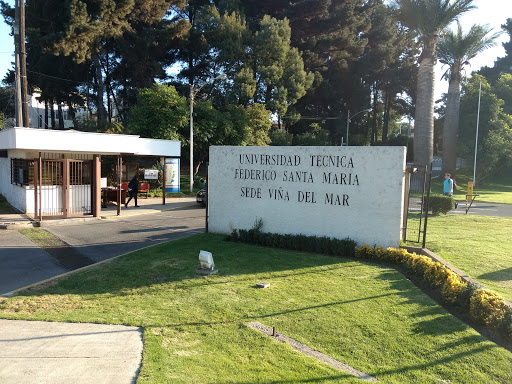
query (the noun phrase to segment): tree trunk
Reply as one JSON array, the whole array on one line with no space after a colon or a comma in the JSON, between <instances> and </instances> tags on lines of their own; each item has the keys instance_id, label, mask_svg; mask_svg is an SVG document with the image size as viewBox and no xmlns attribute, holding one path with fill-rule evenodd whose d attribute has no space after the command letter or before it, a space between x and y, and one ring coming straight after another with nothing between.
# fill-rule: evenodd
<instances>
[{"instance_id":1,"label":"tree trunk","mask_svg":"<svg viewBox=\"0 0 512 384\"><path fill-rule=\"evenodd\" d=\"M443 135L443 142L442 165L443 174L446 173L450 173L454 178L456 171L457 148L460 102L460 80L456 77L450 80L447 99Z\"/></svg>"},{"instance_id":2,"label":"tree trunk","mask_svg":"<svg viewBox=\"0 0 512 384\"><path fill-rule=\"evenodd\" d=\"M59 103L58 106L58 116L59 126L59 130L63 130L65 129L64 124L63 114L62 107L62 103Z\"/></svg>"},{"instance_id":3,"label":"tree trunk","mask_svg":"<svg viewBox=\"0 0 512 384\"><path fill-rule=\"evenodd\" d=\"M98 121L106 121L107 115L103 101L104 89L103 78L101 66L99 59L98 53L93 51L92 55L92 59L94 67L95 67L97 84L97 103Z\"/></svg>"},{"instance_id":4,"label":"tree trunk","mask_svg":"<svg viewBox=\"0 0 512 384\"><path fill-rule=\"evenodd\" d=\"M414 131L414 163L417 165L431 165L433 158L434 117L434 100L435 76L436 48L437 36L431 38L431 40L426 42L420 60L417 84L417 92Z\"/></svg>"},{"instance_id":5,"label":"tree trunk","mask_svg":"<svg viewBox=\"0 0 512 384\"><path fill-rule=\"evenodd\" d=\"M55 112L54 107L54 99L51 99L50 102L50 109L51 107L50 113L51 125L51 129L57 129L56 126Z\"/></svg>"},{"instance_id":6,"label":"tree trunk","mask_svg":"<svg viewBox=\"0 0 512 384\"><path fill-rule=\"evenodd\" d=\"M391 105L391 99L389 90L385 90L384 113L383 125L382 138L382 143L387 143L387 140L389 128L389 120Z\"/></svg>"},{"instance_id":7,"label":"tree trunk","mask_svg":"<svg viewBox=\"0 0 512 384\"><path fill-rule=\"evenodd\" d=\"M46 98L44 102L45 104L45 113L44 128L47 129L49 128L49 120L48 109L49 109L48 105L48 101Z\"/></svg>"},{"instance_id":8,"label":"tree trunk","mask_svg":"<svg viewBox=\"0 0 512 384\"><path fill-rule=\"evenodd\" d=\"M376 84L374 82L373 101L373 117L372 121L371 138L371 143L372 147L376 142L377 140L377 107L378 91L376 87Z\"/></svg>"}]
</instances>

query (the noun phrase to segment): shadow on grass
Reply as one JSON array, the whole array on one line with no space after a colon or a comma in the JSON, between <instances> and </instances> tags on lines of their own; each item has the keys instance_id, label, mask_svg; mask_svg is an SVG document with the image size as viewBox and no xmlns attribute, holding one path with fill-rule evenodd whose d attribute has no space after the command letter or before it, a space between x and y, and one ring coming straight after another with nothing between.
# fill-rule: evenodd
<instances>
[{"instance_id":1,"label":"shadow on grass","mask_svg":"<svg viewBox=\"0 0 512 384\"><path fill-rule=\"evenodd\" d=\"M485 279L495 281L508 281L512 280L512 267L504 269L497 271L491 272L479 275L476 279Z\"/></svg>"},{"instance_id":2,"label":"shadow on grass","mask_svg":"<svg viewBox=\"0 0 512 384\"><path fill-rule=\"evenodd\" d=\"M381 371L376 371L368 373L373 376L379 378L385 375L391 375L407 371L414 371L423 370L430 367L441 366L448 363L455 361L492 349L499 348L497 345L492 345L488 344L478 347L474 348L470 350L463 352L451 354L442 358L432 359L427 363L404 366L401 366L400 368ZM480 341L484 341L483 337ZM472 341L473 344L476 341Z\"/></svg>"}]
</instances>

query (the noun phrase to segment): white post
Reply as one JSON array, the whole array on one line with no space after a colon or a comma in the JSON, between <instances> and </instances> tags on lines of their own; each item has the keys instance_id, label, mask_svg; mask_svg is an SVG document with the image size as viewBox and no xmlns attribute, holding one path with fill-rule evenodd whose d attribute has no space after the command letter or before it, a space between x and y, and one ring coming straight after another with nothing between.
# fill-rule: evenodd
<instances>
[{"instance_id":1,"label":"white post","mask_svg":"<svg viewBox=\"0 0 512 384\"><path fill-rule=\"evenodd\" d=\"M194 93L193 84L191 84L190 87L190 191L192 194L193 190L193 138L193 111L194 97Z\"/></svg>"},{"instance_id":2,"label":"white post","mask_svg":"<svg viewBox=\"0 0 512 384\"><path fill-rule=\"evenodd\" d=\"M480 105L481 95L481 91L482 83L480 82L479 94L478 101L478 106L477 119L476 130L475 149L474 163L473 182L473 186L477 185L476 184L476 172L477 152L478 139L479 125Z\"/></svg>"}]
</instances>

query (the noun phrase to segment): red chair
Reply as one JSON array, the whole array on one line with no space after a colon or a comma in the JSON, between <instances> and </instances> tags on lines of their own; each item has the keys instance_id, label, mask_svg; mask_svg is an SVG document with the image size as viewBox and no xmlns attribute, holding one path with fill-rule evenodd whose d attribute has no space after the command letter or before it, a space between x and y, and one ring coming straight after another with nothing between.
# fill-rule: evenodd
<instances>
[{"instance_id":1,"label":"red chair","mask_svg":"<svg viewBox=\"0 0 512 384\"><path fill-rule=\"evenodd\" d=\"M145 193L146 194L146 198L148 198L149 188L149 183L141 183L139 187L139 194Z\"/></svg>"}]
</instances>

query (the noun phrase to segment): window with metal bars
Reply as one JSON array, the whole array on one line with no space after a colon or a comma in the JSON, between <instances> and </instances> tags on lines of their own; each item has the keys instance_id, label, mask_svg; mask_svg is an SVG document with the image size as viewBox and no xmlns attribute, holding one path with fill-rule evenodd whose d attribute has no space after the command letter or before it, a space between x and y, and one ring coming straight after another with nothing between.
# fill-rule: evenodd
<instances>
[{"instance_id":1,"label":"window with metal bars","mask_svg":"<svg viewBox=\"0 0 512 384\"><path fill-rule=\"evenodd\" d=\"M26 159L11 159L11 184L20 185L18 186L33 185L34 183L34 161Z\"/></svg>"}]
</instances>

